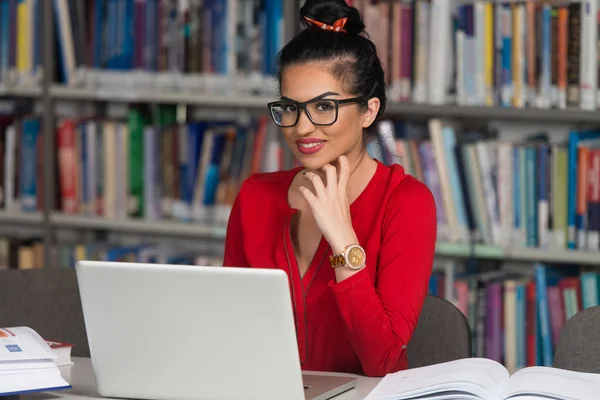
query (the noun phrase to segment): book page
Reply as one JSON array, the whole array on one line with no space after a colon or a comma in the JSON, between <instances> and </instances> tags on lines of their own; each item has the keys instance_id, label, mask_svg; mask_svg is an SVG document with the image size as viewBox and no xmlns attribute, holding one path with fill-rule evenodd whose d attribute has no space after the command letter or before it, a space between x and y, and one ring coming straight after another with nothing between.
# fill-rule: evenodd
<instances>
[{"instance_id":1,"label":"book page","mask_svg":"<svg viewBox=\"0 0 600 400\"><path fill-rule=\"evenodd\" d=\"M427 399L441 399L452 393L452 398L472 398L486 400L494 400L498 398L509 377L508 371L500 364L492 360L480 358L468 358L424 367L416 368L389 374L382 379L365 400L402 400L420 397Z\"/></svg>"},{"instance_id":2,"label":"book page","mask_svg":"<svg viewBox=\"0 0 600 400\"><path fill-rule=\"evenodd\" d=\"M26 327L12 327L10 328L0 328L0 363L9 362L54 359L58 356L51 349L40 335L30 328Z\"/></svg>"},{"instance_id":3,"label":"book page","mask_svg":"<svg viewBox=\"0 0 600 400\"><path fill-rule=\"evenodd\" d=\"M596 374L582 373L547 367L529 367L516 372L509 380L505 388L504 393L501 399L506 400L516 396L525 395L537 396L539 398L558 398L566 400L579 400L598 399L600 392L600 375Z\"/></svg>"}]
</instances>

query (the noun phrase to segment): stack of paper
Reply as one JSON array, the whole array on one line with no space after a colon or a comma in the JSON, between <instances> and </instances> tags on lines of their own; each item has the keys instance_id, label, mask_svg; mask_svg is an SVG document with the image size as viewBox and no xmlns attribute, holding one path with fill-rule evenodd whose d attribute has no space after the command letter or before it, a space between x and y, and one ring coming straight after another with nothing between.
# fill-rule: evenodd
<instances>
[{"instance_id":1,"label":"stack of paper","mask_svg":"<svg viewBox=\"0 0 600 400\"><path fill-rule=\"evenodd\" d=\"M4 396L29 392L67 389L72 387L63 379L55 361L57 355L35 331L27 327L16 327L12 328L0 328L0 396Z\"/></svg>"}]
</instances>

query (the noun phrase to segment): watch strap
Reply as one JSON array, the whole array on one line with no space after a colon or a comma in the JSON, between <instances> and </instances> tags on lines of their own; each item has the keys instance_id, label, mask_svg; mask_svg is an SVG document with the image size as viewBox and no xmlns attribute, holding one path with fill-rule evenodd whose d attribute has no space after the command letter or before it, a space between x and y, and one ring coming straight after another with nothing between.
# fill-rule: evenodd
<instances>
[{"instance_id":1,"label":"watch strap","mask_svg":"<svg viewBox=\"0 0 600 400\"><path fill-rule=\"evenodd\" d=\"M340 254L330 256L330 264L332 268L344 267L346 264L346 260L343 252Z\"/></svg>"}]
</instances>

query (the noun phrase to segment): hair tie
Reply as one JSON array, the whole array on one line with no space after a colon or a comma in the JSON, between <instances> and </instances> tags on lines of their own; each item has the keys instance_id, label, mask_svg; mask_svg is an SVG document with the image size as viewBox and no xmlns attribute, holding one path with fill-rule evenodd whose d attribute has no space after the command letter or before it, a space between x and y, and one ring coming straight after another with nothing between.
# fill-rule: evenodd
<instances>
[{"instance_id":1,"label":"hair tie","mask_svg":"<svg viewBox=\"0 0 600 400\"><path fill-rule=\"evenodd\" d=\"M341 18L337 20L332 24L334 25L329 25L319 21L311 19L305 16L304 18L308 23L318 27L324 30L339 32L345 32L343 33L347 32L343 29L347 21L347 18Z\"/></svg>"}]
</instances>

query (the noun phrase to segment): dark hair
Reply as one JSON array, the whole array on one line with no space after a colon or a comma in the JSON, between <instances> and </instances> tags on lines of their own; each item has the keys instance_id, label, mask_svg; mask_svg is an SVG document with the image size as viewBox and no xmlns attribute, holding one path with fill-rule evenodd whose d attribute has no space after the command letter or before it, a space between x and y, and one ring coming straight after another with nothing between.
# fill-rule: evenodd
<instances>
[{"instance_id":1,"label":"dark hair","mask_svg":"<svg viewBox=\"0 0 600 400\"><path fill-rule=\"evenodd\" d=\"M314 61L329 61L332 74L337 78L342 80L347 91L358 97L372 98L377 97L380 101L380 108L374 123L367 129L367 133L375 133L376 123L383 113L386 105L386 97L385 76L374 43L368 38L360 12L354 7L348 6L345 0L307 0L300 10L300 22L305 28L288 43L283 47L278 56L279 80L281 85L281 72L286 66ZM330 25L340 18L348 18L344 27L345 32L328 31L308 23L305 17Z\"/></svg>"}]
</instances>

